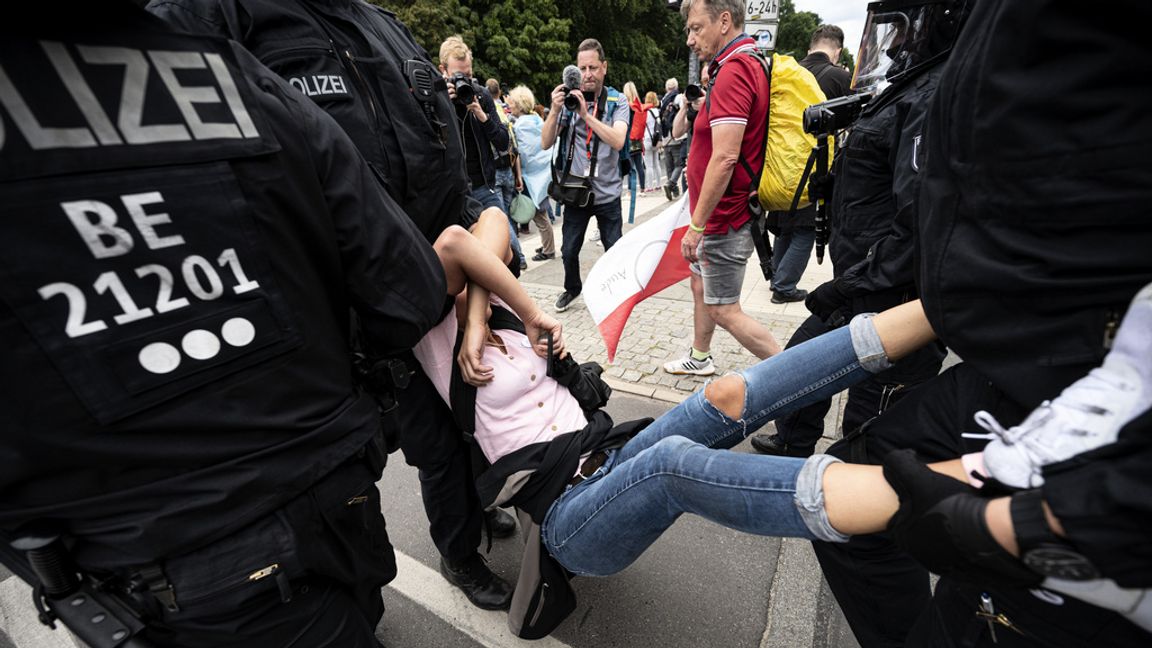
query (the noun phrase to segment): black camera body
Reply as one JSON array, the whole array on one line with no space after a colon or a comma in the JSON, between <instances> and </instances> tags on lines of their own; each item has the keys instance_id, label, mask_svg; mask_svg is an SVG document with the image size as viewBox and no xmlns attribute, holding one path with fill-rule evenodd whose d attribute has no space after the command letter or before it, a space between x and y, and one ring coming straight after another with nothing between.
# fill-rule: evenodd
<instances>
[{"instance_id":1,"label":"black camera body","mask_svg":"<svg viewBox=\"0 0 1152 648\"><path fill-rule=\"evenodd\" d=\"M869 92L841 97L810 106L803 111L803 127L806 133L814 135L824 135L831 134L851 126L859 116L864 108L873 97Z\"/></svg>"},{"instance_id":2,"label":"black camera body","mask_svg":"<svg viewBox=\"0 0 1152 648\"><path fill-rule=\"evenodd\" d=\"M574 111L578 111L582 100L586 105L595 100L595 93L590 91L578 91L574 89L565 88L564 106L567 110Z\"/></svg>"},{"instance_id":3,"label":"black camera body","mask_svg":"<svg viewBox=\"0 0 1152 648\"><path fill-rule=\"evenodd\" d=\"M471 104L475 99L476 95L480 93L483 89L476 81L476 80L461 72L455 72L448 80L449 86L453 88L455 92L455 103L464 106Z\"/></svg>"}]
</instances>

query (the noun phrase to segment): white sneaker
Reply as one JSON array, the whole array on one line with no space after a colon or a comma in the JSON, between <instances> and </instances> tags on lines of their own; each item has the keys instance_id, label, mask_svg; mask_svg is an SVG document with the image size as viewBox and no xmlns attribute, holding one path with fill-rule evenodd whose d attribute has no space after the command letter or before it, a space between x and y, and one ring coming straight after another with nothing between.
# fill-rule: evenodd
<instances>
[{"instance_id":1,"label":"white sneaker","mask_svg":"<svg viewBox=\"0 0 1152 648\"><path fill-rule=\"evenodd\" d=\"M595 242L600 240L601 236L599 228L594 228L592 233L588 240Z\"/></svg>"},{"instance_id":2,"label":"white sneaker","mask_svg":"<svg viewBox=\"0 0 1152 648\"><path fill-rule=\"evenodd\" d=\"M664 364L664 370L670 374L681 375L691 375L708 376L714 374L716 369L711 356L703 360L696 360L689 355L681 359L669 362Z\"/></svg>"},{"instance_id":3,"label":"white sneaker","mask_svg":"<svg viewBox=\"0 0 1152 648\"><path fill-rule=\"evenodd\" d=\"M975 419L978 424L996 436L984 449L984 464L991 476L1008 485L1021 488L1035 488L1045 483L1040 471L1043 466L1065 460L1078 454L1115 442L1120 428L1131 419L1143 389L1140 375L1124 360L1108 355L1103 365L1068 387L1054 401L1045 401L1020 424L1006 430L986 411L976 412Z\"/></svg>"}]
</instances>

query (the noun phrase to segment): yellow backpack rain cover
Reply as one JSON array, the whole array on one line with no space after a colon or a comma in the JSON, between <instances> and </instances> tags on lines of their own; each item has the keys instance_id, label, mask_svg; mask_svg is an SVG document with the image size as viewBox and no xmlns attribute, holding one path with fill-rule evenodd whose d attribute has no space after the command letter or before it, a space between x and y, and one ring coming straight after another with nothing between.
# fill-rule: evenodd
<instances>
[{"instance_id":1,"label":"yellow backpack rain cover","mask_svg":"<svg viewBox=\"0 0 1152 648\"><path fill-rule=\"evenodd\" d=\"M758 189L758 199L766 211L784 211L789 210L809 156L816 143L815 138L803 131L802 114L808 106L824 102L826 98L813 75L789 55L772 54L770 103L765 162ZM804 190L797 208L809 205L807 189ZM830 157L833 152L830 138Z\"/></svg>"}]
</instances>

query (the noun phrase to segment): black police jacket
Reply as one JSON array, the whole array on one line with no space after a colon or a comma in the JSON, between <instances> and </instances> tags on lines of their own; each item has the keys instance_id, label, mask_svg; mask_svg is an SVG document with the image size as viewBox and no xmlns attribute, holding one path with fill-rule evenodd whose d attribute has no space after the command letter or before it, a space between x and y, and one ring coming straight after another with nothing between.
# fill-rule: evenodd
<instances>
[{"instance_id":1,"label":"black police jacket","mask_svg":"<svg viewBox=\"0 0 1152 648\"><path fill-rule=\"evenodd\" d=\"M188 31L225 36L241 43L263 62L334 117L375 170L381 174L389 192L431 242L450 224L470 224L479 212L479 205L470 199L458 123L441 76L405 26L392 13L359 0L151 0L148 10Z\"/></svg>"},{"instance_id":2,"label":"black police jacket","mask_svg":"<svg viewBox=\"0 0 1152 648\"><path fill-rule=\"evenodd\" d=\"M3 114L4 137L0 144L0 340L0 383L6 392L0 402L0 526L7 530L33 518L58 520L79 540L74 553L83 565L94 567L141 563L197 547L248 524L299 494L378 435L376 403L353 387L348 349L349 311L358 312L368 344L380 353L408 349L438 320L446 285L432 248L381 186L338 124L234 42L181 33L128 3L89 3L0 27L0 65L12 82L0 90L3 105L27 108Z\"/></svg>"},{"instance_id":3,"label":"black police jacket","mask_svg":"<svg viewBox=\"0 0 1152 648\"><path fill-rule=\"evenodd\" d=\"M917 155L923 114L938 82L941 69L937 66L899 84L888 88L869 104L853 127L834 165L836 176L830 207L830 229L829 249L835 276L841 278L842 289L853 298L872 297L866 306L854 310L879 310L902 303L915 295L914 284L915 275L913 234L917 193L919 186Z\"/></svg>"},{"instance_id":4,"label":"black police jacket","mask_svg":"<svg viewBox=\"0 0 1152 648\"><path fill-rule=\"evenodd\" d=\"M1138 0L1113 3L1108 12L1086 11L1074 3L1026 3L992 0L977 3L950 62L946 66L925 123L926 156L919 213L920 287L929 321L943 340L1010 397L1029 408L1051 397L1098 365L1132 296L1152 279L1152 103L1146 80L1152 77L1152 64L1141 27L1152 21L1152 4ZM1108 576L1128 585L1152 586L1152 550L1147 535L1152 526L1152 428L1146 416L1120 433L1125 447L1112 446L1046 471L1045 496L1073 541Z\"/></svg>"}]
</instances>

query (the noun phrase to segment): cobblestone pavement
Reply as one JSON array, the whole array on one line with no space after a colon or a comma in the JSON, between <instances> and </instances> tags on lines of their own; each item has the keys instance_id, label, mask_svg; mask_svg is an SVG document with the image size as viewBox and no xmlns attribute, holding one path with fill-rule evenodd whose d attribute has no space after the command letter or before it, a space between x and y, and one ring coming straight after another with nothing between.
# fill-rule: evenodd
<instances>
[{"instance_id":1,"label":"cobblestone pavement","mask_svg":"<svg viewBox=\"0 0 1152 648\"><path fill-rule=\"evenodd\" d=\"M579 360L601 362L616 388L629 392L677 403L703 385L707 378L666 374L662 368L663 363L684 356L691 345L693 303L687 279L636 305L624 330L614 363L608 364L605 346L582 300L578 299L568 311L556 315L564 324L568 347ZM783 346L808 315L803 303L771 304L769 284L763 278L754 253L747 268L741 303L747 313L768 327ZM529 260L529 269L522 273L521 280L529 293L549 312L554 312L553 304L563 289L563 268L558 254L556 259L538 263ZM719 373L755 364L757 358L738 344L725 330L717 328L712 351ZM659 213L669 205L661 191L638 196L635 213L638 224ZM810 290L832 277L830 260L817 265L814 254L798 287ZM600 243L588 241L587 236L580 257L583 278L604 252ZM528 256L539 244L539 235L534 231L529 235L522 235L521 243ZM630 198L626 191L622 210L626 220L630 207ZM562 237L559 219L554 227L558 250ZM635 225L624 224L625 235Z\"/></svg>"}]
</instances>

